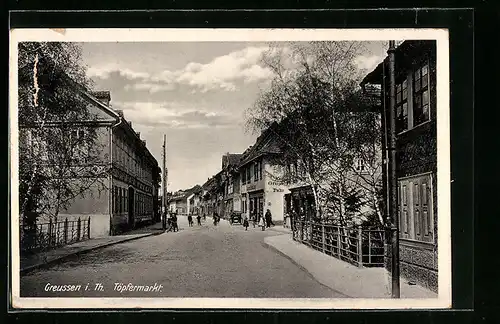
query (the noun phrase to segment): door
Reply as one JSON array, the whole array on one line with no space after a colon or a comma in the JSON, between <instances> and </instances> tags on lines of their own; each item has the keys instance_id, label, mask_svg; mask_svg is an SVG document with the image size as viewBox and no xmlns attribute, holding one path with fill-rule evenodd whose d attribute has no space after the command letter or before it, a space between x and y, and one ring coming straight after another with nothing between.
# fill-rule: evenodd
<instances>
[{"instance_id":1,"label":"door","mask_svg":"<svg viewBox=\"0 0 500 324\"><path fill-rule=\"evenodd\" d=\"M129 187L128 192L128 225L133 228L134 224L135 198L135 190L131 187Z\"/></svg>"}]
</instances>

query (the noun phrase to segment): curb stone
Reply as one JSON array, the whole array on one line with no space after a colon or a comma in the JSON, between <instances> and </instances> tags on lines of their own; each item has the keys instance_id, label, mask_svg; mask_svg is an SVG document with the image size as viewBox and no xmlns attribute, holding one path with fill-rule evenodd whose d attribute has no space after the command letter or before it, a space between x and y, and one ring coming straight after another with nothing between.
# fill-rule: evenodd
<instances>
[{"instance_id":1,"label":"curb stone","mask_svg":"<svg viewBox=\"0 0 500 324\"><path fill-rule=\"evenodd\" d=\"M151 236L161 235L165 232L161 231L157 233L149 233L138 237L128 238L123 240L112 242L107 243L78 251L70 254L61 256L45 262L26 267L20 270L20 275L25 275L28 273L38 269L42 269L47 268L54 265L62 262L70 258L70 257L82 255L89 252L114 245L131 241Z\"/></svg>"}]
</instances>

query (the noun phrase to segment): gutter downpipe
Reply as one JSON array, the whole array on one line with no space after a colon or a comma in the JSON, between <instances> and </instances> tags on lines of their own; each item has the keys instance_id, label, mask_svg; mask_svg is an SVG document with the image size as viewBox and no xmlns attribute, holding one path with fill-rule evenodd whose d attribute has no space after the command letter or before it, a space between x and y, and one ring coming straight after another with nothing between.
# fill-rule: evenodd
<instances>
[{"instance_id":1,"label":"gutter downpipe","mask_svg":"<svg viewBox=\"0 0 500 324\"><path fill-rule=\"evenodd\" d=\"M391 267L392 287L392 298L400 298L400 273L399 250L399 226L398 207L397 182L396 131L396 112L395 81L395 41L393 40L389 42L388 56L389 55L390 108L389 119L389 172L389 211L392 222L391 224L392 242L392 263Z\"/></svg>"},{"instance_id":2,"label":"gutter downpipe","mask_svg":"<svg viewBox=\"0 0 500 324\"><path fill-rule=\"evenodd\" d=\"M119 121L113 125L110 126L108 131L109 153L110 158L109 159L110 163L110 167L108 176L109 186L109 193L108 197L109 213L110 217L109 218L109 226L110 224L109 235L112 236L113 234L113 228L112 224L113 210L112 196L113 196L112 176L113 162L113 148L112 143L113 129L121 124L123 120L121 116L119 116Z\"/></svg>"}]
</instances>

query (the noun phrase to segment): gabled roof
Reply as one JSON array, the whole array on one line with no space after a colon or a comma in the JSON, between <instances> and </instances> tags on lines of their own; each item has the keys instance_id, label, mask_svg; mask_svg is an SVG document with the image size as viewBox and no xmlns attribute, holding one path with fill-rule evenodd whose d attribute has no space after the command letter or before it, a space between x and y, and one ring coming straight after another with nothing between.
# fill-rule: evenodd
<instances>
[{"instance_id":1,"label":"gabled roof","mask_svg":"<svg viewBox=\"0 0 500 324\"><path fill-rule=\"evenodd\" d=\"M273 129L274 125L270 125L272 126L265 130L261 134L257 139L254 145L250 147L244 152L242 157L241 157L239 166L242 166L263 155L272 154L277 154L281 153L279 143L276 137L273 133Z\"/></svg>"}]
</instances>

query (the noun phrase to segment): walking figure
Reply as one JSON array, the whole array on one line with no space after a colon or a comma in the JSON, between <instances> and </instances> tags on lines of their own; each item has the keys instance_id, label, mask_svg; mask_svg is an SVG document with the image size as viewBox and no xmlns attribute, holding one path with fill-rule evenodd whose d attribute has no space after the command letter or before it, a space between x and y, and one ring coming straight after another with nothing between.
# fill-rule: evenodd
<instances>
[{"instance_id":1,"label":"walking figure","mask_svg":"<svg viewBox=\"0 0 500 324\"><path fill-rule=\"evenodd\" d=\"M193 220L191 215L188 215L188 221L189 227L192 227L193 225Z\"/></svg>"},{"instance_id":2,"label":"walking figure","mask_svg":"<svg viewBox=\"0 0 500 324\"><path fill-rule=\"evenodd\" d=\"M259 218L259 221L258 226L261 227L262 231L266 230L265 229L265 225L266 225L264 221L264 219L261 215Z\"/></svg>"},{"instance_id":3,"label":"walking figure","mask_svg":"<svg viewBox=\"0 0 500 324\"><path fill-rule=\"evenodd\" d=\"M198 226L201 226L201 217L198 213L197 218L197 222Z\"/></svg>"},{"instance_id":4,"label":"walking figure","mask_svg":"<svg viewBox=\"0 0 500 324\"><path fill-rule=\"evenodd\" d=\"M243 226L245 227L245 231L248 229L249 225L249 224L248 218L245 214L243 222Z\"/></svg>"},{"instance_id":5,"label":"walking figure","mask_svg":"<svg viewBox=\"0 0 500 324\"><path fill-rule=\"evenodd\" d=\"M171 218L172 228L174 232L177 232L179 230L178 227L177 221L177 217L176 213L173 213Z\"/></svg>"},{"instance_id":6,"label":"walking figure","mask_svg":"<svg viewBox=\"0 0 500 324\"><path fill-rule=\"evenodd\" d=\"M217 226L218 222L218 214L216 213L214 213L213 218L213 222L214 226Z\"/></svg>"},{"instance_id":7,"label":"walking figure","mask_svg":"<svg viewBox=\"0 0 500 324\"><path fill-rule=\"evenodd\" d=\"M253 228L257 227L256 226L257 221L256 219L256 215L254 214L252 214L251 218L252 220Z\"/></svg>"},{"instance_id":8,"label":"walking figure","mask_svg":"<svg viewBox=\"0 0 500 324\"><path fill-rule=\"evenodd\" d=\"M206 215L204 212L203 216L203 220L206 221Z\"/></svg>"},{"instance_id":9,"label":"walking figure","mask_svg":"<svg viewBox=\"0 0 500 324\"><path fill-rule=\"evenodd\" d=\"M274 226L275 226L275 225L272 220L272 216L270 211L268 208L265 215L266 226L268 229L271 225Z\"/></svg>"}]
</instances>

